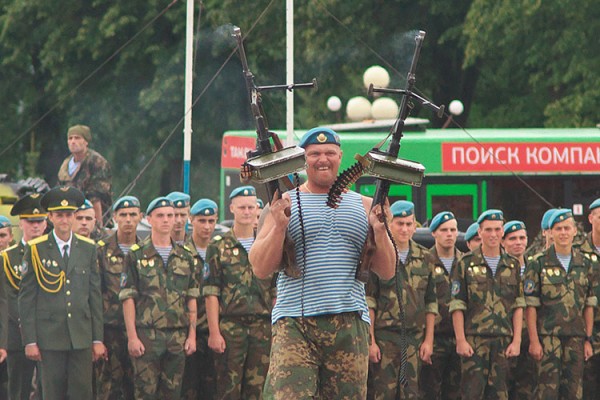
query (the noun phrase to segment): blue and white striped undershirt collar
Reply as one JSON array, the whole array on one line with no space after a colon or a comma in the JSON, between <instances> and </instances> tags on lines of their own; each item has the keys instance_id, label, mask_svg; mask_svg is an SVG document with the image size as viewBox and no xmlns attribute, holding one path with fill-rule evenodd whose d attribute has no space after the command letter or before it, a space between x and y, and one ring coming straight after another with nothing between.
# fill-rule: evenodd
<instances>
[{"instance_id":1,"label":"blue and white striped undershirt collar","mask_svg":"<svg viewBox=\"0 0 600 400\"><path fill-rule=\"evenodd\" d=\"M251 238L239 238L237 239L239 243L243 246L247 253L249 253L251 247L254 241L254 237L249 237Z\"/></svg>"},{"instance_id":2,"label":"blue and white striped undershirt collar","mask_svg":"<svg viewBox=\"0 0 600 400\"><path fill-rule=\"evenodd\" d=\"M571 261L572 255L570 254L564 255L556 253L557 258L565 271L568 271L569 266Z\"/></svg>"},{"instance_id":3,"label":"blue and white striped undershirt collar","mask_svg":"<svg viewBox=\"0 0 600 400\"><path fill-rule=\"evenodd\" d=\"M492 275L495 276L496 272L501 256L490 257L488 256L484 256L484 258L486 262L490 268L492 272Z\"/></svg>"},{"instance_id":4,"label":"blue and white striped undershirt collar","mask_svg":"<svg viewBox=\"0 0 600 400\"><path fill-rule=\"evenodd\" d=\"M167 265L168 261L169 255L172 249L172 246L168 246L164 247L155 246L156 251L157 251L163 260L164 264Z\"/></svg>"}]
</instances>

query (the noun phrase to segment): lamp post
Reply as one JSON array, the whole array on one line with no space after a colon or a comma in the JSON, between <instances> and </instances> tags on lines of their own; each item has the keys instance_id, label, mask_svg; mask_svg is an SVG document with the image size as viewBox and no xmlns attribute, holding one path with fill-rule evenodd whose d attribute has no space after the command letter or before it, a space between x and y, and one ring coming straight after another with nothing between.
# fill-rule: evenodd
<instances>
[{"instance_id":1,"label":"lamp post","mask_svg":"<svg viewBox=\"0 0 600 400\"><path fill-rule=\"evenodd\" d=\"M442 129L446 129L450 124L452 121L454 116L459 116L463 113L464 109L464 107L463 103L459 100L455 100L451 101L448 107L450 114L446 121L445 122L442 127Z\"/></svg>"}]
</instances>

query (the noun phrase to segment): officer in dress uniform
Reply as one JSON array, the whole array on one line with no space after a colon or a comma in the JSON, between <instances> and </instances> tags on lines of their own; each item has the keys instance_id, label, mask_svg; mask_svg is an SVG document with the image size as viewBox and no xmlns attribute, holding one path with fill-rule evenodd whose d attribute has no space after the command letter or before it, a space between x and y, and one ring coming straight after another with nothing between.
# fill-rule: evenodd
<instances>
[{"instance_id":1,"label":"officer in dress uniform","mask_svg":"<svg viewBox=\"0 0 600 400\"><path fill-rule=\"evenodd\" d=\"M11 210L11 215L20 217L19 225L22 232L22 239L2 253L3 259L3 271L2 278L8 291L8 350L9 356L7 361L8 369L8 393L10 399L21 400L29 400L32 389L32 378L34 374L36 363L26 358L21 338L18 305L18 296L21 279L21 268L23 256L27 242L40 236L44 233L47 225L46 220L47 215L40 204L41 194L36 193L25 196L17 201Z\"/></svg>"},{"instance_id":2,"label":"officer in dress uniform","mask_svg":"<svg viewBox=\"0 0 600 400\"><path fill-rule=\"evenodd\" d=\"M21 267L22 278L18 300L25 354L29 359L41 362L42 391L44 400L73 399L92 399L92 362L106 354L103 339L102 301L95 243L91 240L72 232L75 211L84 201L83 193L72 187L57 187L46 193L41 200L42 207L48 211L48 216L54 227L50 233L28 242Z\"/></svg>"}]
</instances>

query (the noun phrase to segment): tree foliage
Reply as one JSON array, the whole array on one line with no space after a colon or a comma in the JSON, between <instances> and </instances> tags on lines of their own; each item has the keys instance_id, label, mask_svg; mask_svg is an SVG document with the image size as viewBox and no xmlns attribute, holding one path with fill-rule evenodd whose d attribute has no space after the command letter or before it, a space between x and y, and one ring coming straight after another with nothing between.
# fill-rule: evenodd
<instances>
[{"instance_id":1,"label":"tree foliage","mask_svg":"<svg viewBox=\"0 0 600 400\"><path fill-rule=\"evenodd\" d=\"M392 73L391 87L403 87L414 44L414 30L425 30L427 34L417 73L417 88L434 102L445 104L457 97L465 103L466 113L457 120L469 126L586 126L595 125L600 96L598 38L600 10L592 1L537 2L524 0L446 2L439 0L408 1L404 0L295 0L295 77L300 83L317 77L320 89L296 91L295 124L299 130L336 119L325 107L327 97L337 94L344 102L355 95L366 95L361 76L367 67L380 63ZM146 202L156 195L181 188L185 34L185 1L155 0L117 2L105 0L36 2L29 0L0 0L0 105L5 112L1 122L3 144L0 168L18 177L36 172L53 183L59 164L66 155L66 129L73 123L89 124L95 136L91 146L102 153L113 165L115 196L120 194L163 146L131 191ZM224 130L253 128L238 56L230 57L236 45L231 37L232 24L243 28L249 62L259 84L285 83L285 2L278 0L206 0L196 3L197 42L194 89L192 179L192 197L217 197L221 138ZM283 128L285 119L285 93L270 93L264 95L264 104L272 128ZM415 110L416 115L431 119L434 126L442 125L426 110Z\"/></svg>"}]
</instances>

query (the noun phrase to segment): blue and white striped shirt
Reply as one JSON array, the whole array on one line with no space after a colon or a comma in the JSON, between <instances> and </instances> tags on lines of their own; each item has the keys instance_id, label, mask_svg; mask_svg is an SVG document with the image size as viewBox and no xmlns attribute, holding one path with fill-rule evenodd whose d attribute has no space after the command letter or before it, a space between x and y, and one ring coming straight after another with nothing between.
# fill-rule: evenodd
<instances>
[{"instance_id":1,"label":"blue and white striped shirt","mask_svg":"<svg viewBox=\"0 0 600 400\"><path fill-rule=\"evenodd\" d=\"M290 232L295 243L296 259L299 268L304 270L304 277L292 278L283 273L279 274L277 284L277 301L272 313L272 323L283 317L315 316L358 311L363 320L370 324L365 294L365 285L355 278L356 269L367 233L368 222L361 196L355 192L343 193L339 208L333 209L326 205L327 194L300 193L302 215L304 220L305 242L303 241L295 192L290 192L292 213L289 226ZM306 248L306 267L304 267L304 244Z\"/></svg>"}]
</instances>

